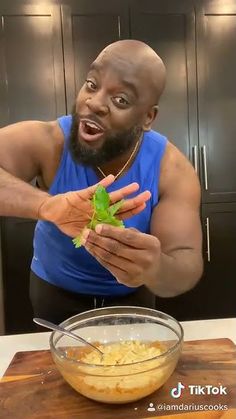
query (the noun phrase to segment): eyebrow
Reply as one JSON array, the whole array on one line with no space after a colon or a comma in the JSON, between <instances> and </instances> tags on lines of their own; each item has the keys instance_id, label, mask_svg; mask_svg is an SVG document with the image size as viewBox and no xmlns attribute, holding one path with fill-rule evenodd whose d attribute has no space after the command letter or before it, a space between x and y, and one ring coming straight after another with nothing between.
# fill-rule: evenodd
<instances>
[{"instance_id":1,"label":"eyebrow","mask_svg":"<svg viewBox=\"0 0 236 419\"><path fill-rule=\"evenodd\" d=\"M134 94L138 99L139 94L138 96L138 91L136 87L133 83L126 80L122 80L122 84L128 87Z\"/></svg>"},{"instance_id":2,"label":"eyebrow","mask_svg":"<svg viewBox=\"0 0 236 419\"><path fill-rule=\"evenodd\" d=\"M101 67L98 63L94 62L90 65L89 71L90 69L90 71L93 70L100 71Z\"/></svg>"},{"instance_id":3,"label":"eyebrow","mask_svg":"<svg viewBox=\"0 0 236 419\"><path fill-rule=\"evenodd\" d=\"M121 81L121 85L122 84L130 89L135 95L138 99L139 93L138 95L138 91L135 85L130 81L124 79ZM90 67L89 71L95 70L96 71L100 72L102 66L95 62L93 62Z\"/></svg>"}]
</instances>

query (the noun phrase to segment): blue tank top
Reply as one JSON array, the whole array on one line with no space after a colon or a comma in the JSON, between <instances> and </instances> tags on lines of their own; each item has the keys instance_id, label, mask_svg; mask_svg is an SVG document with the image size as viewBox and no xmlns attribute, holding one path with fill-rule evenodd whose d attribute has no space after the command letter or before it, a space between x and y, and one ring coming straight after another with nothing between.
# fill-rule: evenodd
<instances>
[{"instance_id":1,"label":"blue tank top","mask_svg":"<svg viewBox=\"0 0 236 419\"><path fill-rule=\"evenodd\" d=\"M101 265L83 247L76 249L73 244L71 238L61 232L53 223L45 221L37 221L34 237L34 253L31 266L32 271L42 279L61 288L74 292L96 296L120 296L132 293L134 289L118 283L112 274ZM144 211L124 221L126 227L133 227L144 233L150 233L150 221L153 209L158 204L158 189L161 159L164 153L167 141L165 137L153 131L149 131L144 133L140 148L132 165L126 173L106 189L109 193L133 182L138 182L140 186L139 192L134 193L133 196L144 190L149 190L152 195ZM52 195L86 188L98 182L99 178L93 168L75 163L72 159L68 147L68 141L72 120L71 115L59 118L58 122L63 132L65 141L61 161L49 192Z\"/></svg>"}]
</instances>

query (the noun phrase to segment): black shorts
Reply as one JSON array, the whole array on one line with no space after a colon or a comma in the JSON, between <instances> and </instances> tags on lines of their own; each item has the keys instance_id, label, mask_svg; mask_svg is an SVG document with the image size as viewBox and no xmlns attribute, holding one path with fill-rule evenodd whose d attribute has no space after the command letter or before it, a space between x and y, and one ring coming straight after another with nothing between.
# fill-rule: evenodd
<instances>
[{"instance_id":1,"label":"black shorts","mask_svg":"<svg viewBox=\"0 0 236 419\"><path fill-rule=\"evenodd\" d=\"M31 271L30 278L30 297L34 313L34 317L39 317L56 323L60 323L69 317L73 316L82 312L96 308L119 305L142 306L142 307L155 308L155 296L146 287L142 286L135 290L133 293L126 296L114 297L105 297L80 294L68 291L53 285L40 278Z\"/></svg>"}]
</instances>

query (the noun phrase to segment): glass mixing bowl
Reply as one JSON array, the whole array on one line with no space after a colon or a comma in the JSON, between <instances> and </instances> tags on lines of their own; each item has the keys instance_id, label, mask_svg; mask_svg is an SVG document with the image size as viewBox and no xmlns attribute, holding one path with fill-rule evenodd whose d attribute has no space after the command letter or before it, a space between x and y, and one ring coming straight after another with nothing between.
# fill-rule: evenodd
<instances>
[{"instance_id":1,"label":"glass mixing bowl","mask_svg":"<svg viewBox=\"0 0 236 419\"><path fill-rule=\"evenodd\" d=\"M87 311L65 320L61 325L65 328L76 333L95 345L103 345L107 347L116 343L120 345L131 344L132 349L124 364L110 363L101 365L102 360L95 349L96 362L88 363L84 361L86 355L91 351L91 347L82 344L57 332L52 332L50 339L50 347L54 361L65 380L79 393L93 400L108 403L125 403L138 400L154 392L165 383L173 372L180 356L183 339L183 330L179 322L167 314L148 308L128 306L115 306ZM135 349L136 345L144 344L145 349L141 361L137 361ZM151 348L159 348L159 354L150 357Z\"/></svg>"}]
</instances>

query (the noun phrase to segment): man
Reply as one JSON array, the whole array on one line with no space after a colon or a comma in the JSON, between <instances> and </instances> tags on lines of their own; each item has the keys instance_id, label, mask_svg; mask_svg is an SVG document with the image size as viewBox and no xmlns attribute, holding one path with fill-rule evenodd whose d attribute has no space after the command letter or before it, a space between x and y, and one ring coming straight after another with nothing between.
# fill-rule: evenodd
<instances>
[{"instance_id":1,"label":"man","mask_svg":"<svg viewBox=\"0 0 236 419\"><path fill-rule=\"evenodd\" d=\"M163 62L151 48L140 41L128 40L117 42L106 47L91 65L85 82L78 95L72 114L51 122L24 122L1 129L1 157L0 164L2 168L1 195L1 214L35 218L39 220L35 231L31 281L31 298L35 315L57 322L79 312L99 306L128 304L154 307L155 295L166 297L178 295L192 288L198 281L202 273L201 230L199 217L200 189L197 177L190 163L166 138L151 130L151 125L157 114L159 100L165 85L165 68ZM76 237L91 217L91 205L89 199L95 189L93 185L100 181L105 185L113 203L129 193L135 194L139 183L141 195L126 201L120 212L121 219L134 215L125 221L126 229L105 225L98 225L95 232L84 228L82 242L84 246L76 250L70 237ZM41 191L25 183L35 177L38 181ZM109 173L115 176L106 178Z\"/></svg>"}]
</instances>

